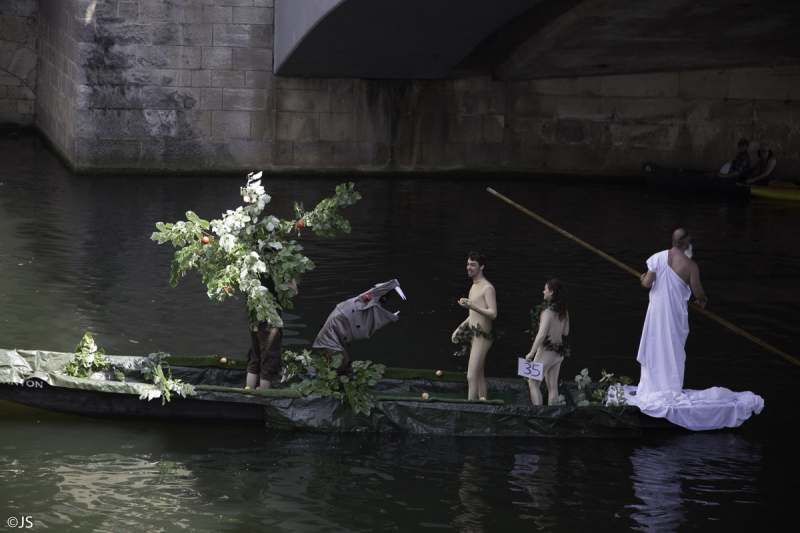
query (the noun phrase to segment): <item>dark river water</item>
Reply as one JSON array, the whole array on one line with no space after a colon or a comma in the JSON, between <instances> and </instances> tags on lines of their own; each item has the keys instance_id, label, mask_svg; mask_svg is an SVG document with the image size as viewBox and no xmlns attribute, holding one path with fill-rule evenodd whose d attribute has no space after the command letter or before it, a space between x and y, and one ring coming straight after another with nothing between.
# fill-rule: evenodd
<instances>
[{"instance_id":1,"label":"dark river water","mask_svg":"<svg viewBox=\"0 0 800 533\"><path fill-rule=\"evenodd\" d=\"M766 409L737 429L705 433L651 432L637 438L587 439L436 438L422 436L289 433L249 427L148 424L71 418L0 402L0 523L53 531L600 531L779 530L792 521L799 469L794 436L800 368L698 313L691 313L685 388L720 386L762 395ZM702 196L649 189L635 179L450 174L380 177L357 174L329 177L294 175L264 179L272 214L291 219L294 199L312 207L342 181L353 181L364 199L344 211L354 230L329 241L304 232L301 241L317 268L305 275L285 326L285 347L308 347L335 304L396 277L409 299L388 304L405 319L350 347L352 356L392 366L465 370L465 360L455 357L448 336L466 316L456 299L467 295L466 253L478 249L490 258L485 274L497 289L499 313L495 328L505 333L488 354L486 375L515 376L517 358L530 350L529 309L540 302L544 281L556 276L566 284L570 301L572 357L562 364L561 379L570 380L585 367L597 379L602 369L639 378L636 354L648 298L635 277L485 192L492 188L640 272L650 254L668 247L672 229L689 226L710 311L798 359L800 352L800 205L752 198ZM71 352L87 330L108 354L144 356L159 349L175 355L220 355L243 358L249 342L243 299L212 305L197 275L189 274L174 290L167 284L173 248L149 240L157 221L179 221L190 208L208 220L240 205L239 189L246 177L74 176L36 138L0 139L0 347Z\"/></svg>"}]
</instances>

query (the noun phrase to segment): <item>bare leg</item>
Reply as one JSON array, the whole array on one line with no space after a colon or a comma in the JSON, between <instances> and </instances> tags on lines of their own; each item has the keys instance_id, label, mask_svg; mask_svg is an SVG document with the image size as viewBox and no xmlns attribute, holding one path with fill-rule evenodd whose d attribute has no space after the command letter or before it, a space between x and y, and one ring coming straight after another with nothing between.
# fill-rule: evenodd
<instances>
[{"instance_id":1,"label":"bare leg","mask_svg":"<svg viewBox=\"0 0 800 533\"><path fill-rule=\"evenodd\" d=\"M254 389L257 385L259 375L255 373L247 373L246 382L246 389Z\"/></svg>"},{"instance_id":2,"label":"bare leg","mask_svg":"<svg viewBox=\"0 0 800 533\"><path fill-rule=\"evenodd\" d=\"M468 399L475 400L482 397L486 399L487 387L484 372L484 366L486 355L493 342L489 339L474 337L471 343L471 348L467 374L468 388Z\"/></svg>"},{"instance_id":3,"label":"bare leg","mask_svg":"<svg viewBox=\"0 0 800 533\"><path fill-rule=\"evenodd\" d=\"M528 381L532 404L536 406L542 405L543 403L540 386L542 381L530 379Z\"/></svg>"},{"instance_id":4,"label":"bare leg","mask_svg":"<svg viewBox=\"0 0 800 533\"><path fill-rule=\"evenodd\" d=\"M561 363L563 362L563 357L559 357L557 362L550 367L545 374L545 379L548 390L548 405L551 405L558 396L558 377Z\"/></svg>"},{"instance_id":5,"label":"bare leg","mask_svg":"<svg viewBox=\"0 0 800 533\"><path fill-rule=\"evenodd\" d=\"M548 389L548 399L557 397L558 373L563 358L556 353L551 351L539 350L534 359L535 362L542 363L543 367L543 372ZM541 380L529 380L529 387L531 395L531 400L533 405L543 405L543 400L540 388ZM556 371L551 372L554 366Z\"/></svg>"},{"instance_id":6,"label":"bare leg","mask_svg":"<svg viewBox=\"0 0 800 533\"><path fill-rule=\"evenodd\" d=\"M263 390L272 388L272 384L271 381L262 379L260 381L260 386L259 388Z\"/></svg>"}]
</instances>

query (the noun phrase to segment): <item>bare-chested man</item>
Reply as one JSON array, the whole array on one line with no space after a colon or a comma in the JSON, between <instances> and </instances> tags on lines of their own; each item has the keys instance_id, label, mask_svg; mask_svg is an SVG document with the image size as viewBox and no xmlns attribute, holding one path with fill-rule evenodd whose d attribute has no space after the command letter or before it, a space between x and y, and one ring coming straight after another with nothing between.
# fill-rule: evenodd
<instances>
[{"instance_id":1,"label":"bare-chested man","mask_svg":"<svg viewBox=\"0 0 800 533\"><path fill-rule=\"evenodd\" d=\"M472 252L468 255L467 268L467 273L473 282L468 299L462 298L458 303L469 310L468 318L455 330L451 338L453 343L458 343L459 328L469 327L473 332L468 366L467 377L469 390L467 398L474 400L487 397L487 387L484 372L484 366L486 355L493 342L492 327L492 321L497 317L497 309L495 289L484 276L483 272L486 265L486 258L482 253Z\"/></svg>"},{"instance_id":2,"label":"bare-chested man","mask_svg":"<svg viewBox=\"0 0 800 533\"><path fill-rule=\"evenodd\" d=\"M673 231L671 248L651 256L647 262L648 271L641 276L641 286L650 289L650 299L637 358L641 365L641 378L637 391L637 397L658 392L671 391L680 393L683 385L686 354L684 348L689 331L687 302L693 293L696 299L695 303L704 309L707 298L700 283L698 266L691 258L692 253L689 231L683 227Z\"/></svg>"}]
</instances>

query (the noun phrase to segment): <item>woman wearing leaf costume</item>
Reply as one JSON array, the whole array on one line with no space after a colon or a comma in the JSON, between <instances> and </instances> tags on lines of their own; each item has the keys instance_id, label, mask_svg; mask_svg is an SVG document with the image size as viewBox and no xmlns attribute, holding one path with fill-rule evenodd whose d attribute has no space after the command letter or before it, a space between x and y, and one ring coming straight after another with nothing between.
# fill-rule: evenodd
<instances>
[{"instance_id":1,"label":"woman wearing leaf costume","mask_svg":"<svg viewBox=\"0 0 800 533\"><path fill-rule=\"evenodd\" d=\"M245 205L226 212L220 219L209 222L201 219L191 211L186 213L187 220L174 223L157 223L151 239L159 243L170 242L177 248L172 262L170 283L173 287L191 268L196 268L201 275L210 299L218 303L239 291L245 294L251 332L264 338L265 347L272 343L273 351L277 333L267 328L282 328L283 322L279 310L293 308L290 298L297 294L296 282L304 272L312 270L316 265L302 253L303 248L295 241L288 238L293 231L299 235L301 228L308 228L323 237L333 238L337 231L350 233L350 224L336 212L362 198L353 188L353 183L337 185L334 196L323 200L311 211L304 211L302 204L294 203L296 220L288 221L262 213L265 206L271 199L261 184L261 172L248 175L246 186L240 189ZM265 373L260 362L264 347L259 339L258 348L253 345L253 357L257 358L262 387L270 387L270 380L276 372L275 365ZM248 383L255 384L255 377L248 376ZM276 369L280 369L279 355Z\"/></svg>"},{"instance_id":2,"label":"woman wearing leaf costume","mask_svg":"<svg viewBox=\"0 0 800 533\"><path fill-rule=\"evenodd\" d=\"M565 356L569 356L569 345L562 337L569 334L569 318L567 309L566 294L564 287L557 279L551 279L546 284L543 291L544 302L538 306L536 310L532 312L532 334L536 332L532 348L525 358L543 364L543 371L548 391L548 404L552 403L558 396L558 376L561 364ZM542 381L529 379L529 388L533 405L542 405L543 401L540 386Z\"/></svg>"}]
</instances>

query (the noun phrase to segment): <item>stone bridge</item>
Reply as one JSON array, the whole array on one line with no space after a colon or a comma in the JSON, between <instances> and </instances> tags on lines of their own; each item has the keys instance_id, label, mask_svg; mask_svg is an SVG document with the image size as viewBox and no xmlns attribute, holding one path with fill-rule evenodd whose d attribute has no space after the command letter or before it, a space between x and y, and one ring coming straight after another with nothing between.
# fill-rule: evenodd
<instances>
[{"instance_id":1,"label":"stone bridge","mask_svg":"<svg viewBox=\"0 0 800 533\"><path fill-rule=\"evenodd\" d=\"M772 144L784 172L798 176L800 165L800 1L785 0L353 0L0 0L0 126L36 128L75 172L221 172L309 170L425 171L446 169L607 174L637 174L644 159L683 167L714 168L730 157L739 136Z\"/></svg>"}]
</instances>

